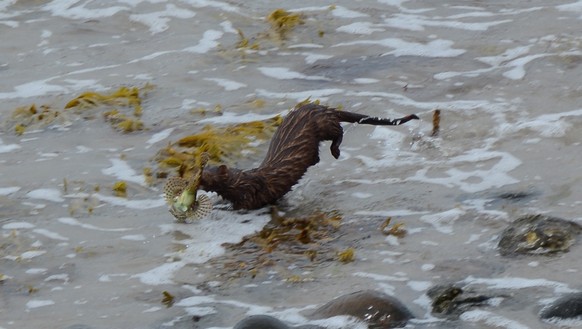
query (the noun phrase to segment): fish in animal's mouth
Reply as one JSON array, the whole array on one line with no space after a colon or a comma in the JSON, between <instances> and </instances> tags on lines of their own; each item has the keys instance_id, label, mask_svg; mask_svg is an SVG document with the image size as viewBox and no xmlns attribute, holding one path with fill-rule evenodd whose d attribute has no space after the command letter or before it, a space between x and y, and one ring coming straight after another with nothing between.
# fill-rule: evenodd
<instances>
[{"instance_id":1,"label":"fish in animal's mouth","mask_svg":"<svg viewBox=\"0 0 582 329\"><path fill-rule=\"evenodd\" d=\"M208 196L204 194L197 195L203 170L209 159L208 153L202 153L199 164L194 175L188 179L176 176L168 179L164 187L164 197L169 206L170 213L176 218L177 222L185 223L189 220L196 220L201 219L209 215L212 210L212 204Z\"/></svg>"}]
</instances>

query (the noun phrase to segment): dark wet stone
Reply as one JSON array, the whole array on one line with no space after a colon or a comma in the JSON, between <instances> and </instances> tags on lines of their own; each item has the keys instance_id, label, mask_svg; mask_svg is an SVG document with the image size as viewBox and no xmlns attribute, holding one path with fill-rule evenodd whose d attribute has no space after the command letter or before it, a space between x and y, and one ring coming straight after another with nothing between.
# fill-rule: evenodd
<instances>
[{"instance_id":1,"label":"dark wet stone","mask_svg":"<svg viewBox=\"0 0 582 329\"><path fill-rule=\"evenodd\" d=\"M410 311L399 301L395 298L381 292L370 290L366 290L353 293L339 297L329 302L316 310L311 314L311 318L320 319L343 315L349 315L360 319L368 323L369 328L388 328L401 327L405 326L408 320L414 317Z\"/></svg>"},{"instance_id":2,"label":"dark wet stone","mask_svg":"<svg viewBox=\"0 0 582 329\"><path fill-rule=\"evenodd\" d=\"M498 245L501 255L506 256L512 256L520 254L550 254L568 251L571 246L575 243L577 235L582 232L582 226L576 223L559 218L542 215L528 215L518 218L503 231Z\"/></svg>"},{"instance_id":3,"label":"dark wet stone","mask_svg":"<svg viewBox=\"0 0 582 329\"><path fill-rule=\"evenodd\" d=\"M483 305L492 297L490 296L481 295L472 291L467 291L453 284L445 284L435 286L429 289L427 295L432 301L432 313L437 316L455 319L462 313L474 307Z\"/></svg>"},{"instance_id":4,"label":"dark wet stone","mask_svg":"<svg viewBox=\"0 0 582 329\"><path fill-rule=\"evenodd\" d=\"M79 324L75 324L64 328L65 329L93 329L95 328L87 325Z\"/></svg>"},{"instance_id":5,"label":"dark wet stone","mask_svg":"<svg viewBox=\"0 0 582 329\"><path fill-rule=\"evenodd\" d=\"M254 315L246 318L237 323L232 329L294 329L323 329L322 327L309 325L294 327L289 326L283 322L273 317L266 315Z\"/></svg>"},{"instance_id":6,"label":"dark wet stone","mask_svg":"<svg viewBox=\"0 0 582 329\"><path fill-rule=\"evenodd\" d=\"M554 302L550 305L544 308L540 313L540 317L543 319L550 319L554 318L565 319L569 319L578 318L582 320L582 292L565 295Z\"/></svg>"}]
</instances>

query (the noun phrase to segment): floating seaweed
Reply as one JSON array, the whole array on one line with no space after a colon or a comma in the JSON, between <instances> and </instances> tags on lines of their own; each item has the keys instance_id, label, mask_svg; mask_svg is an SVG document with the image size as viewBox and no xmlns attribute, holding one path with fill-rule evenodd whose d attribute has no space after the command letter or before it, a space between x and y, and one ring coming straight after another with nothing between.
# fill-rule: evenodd
<instances>
[{"instance_id":1,"label":"floating seaweed","mask_svg":"<svg viewBox=\"0 0 582 329\"><path fill-rule=\"evenodd\" d=\"M48 105L42 105L37 107L35 104L29 106L19 107L15 109L7 123L12 126L12 129L16 135L21 135L25 133L25 131L32 129L40 129L48 126L52 124L64 124L67 120L63 112L52 108Z\"/></svg>"},{"instance_id":2,"label":"floating seaweed","mask_svg":"<svg viewBox=\"0 0 582 329\"><path fill-rule=\"evenodd\" d=\"M338 260L343 263L347 263L352 262L355 260L355 249L350 247L338 253Z\"/></svg>"},{"instance_id":3,"label":"floating seaweed","mask_svg":"<svg viewBox=\"0 0 582 329\"><path fill-rule=\"evenodd\" d=\"M161 301L161 303L167 307L167 308L172 307L175 301L175 297L167 291L163 291L162 293L163 297Z\"/></svg>"},{"instance_id":4,"label":"floating seaweed","mask_svg":"<svg viewBox=\"0 0 582 329\"><path fill-rule=\"evenodd\" d=\"M115 196L120 197L127 197L127 183L124 181L117 181L119 182L115 182L112 188L113 192L114 192Z\"/></svg>"},{"instance_id":5,"label":"floating seaweed","mask_svg":"<svg viewBox=\"0 0 582 329\"><path fill-rule=\"evenodd\" d=\"M291 13L283 9L276 9L269 14L265 19L270 23L272 28L275 33L274 37L275 37L279 40L285 40L288 33L294 29L297 25L305 24L301 14Z\"/></svg>"},{"instance_id":6,"label":"floating seaweed","mask_svg":"<svg viewBox=\"0 0 582 329\"><path fill-rule=\"evenodd\" d=\"M232 57L239 57L244 60L248 61L247 55L258 54L260 49L270 48L261 45L265 43L274 43L278 46L288 39L290 34L296 27L305 23L304 15L300 13L292 13L283 9L276 9L271 12L265 17L265 21L270 24L270 28L248 37L241 29L237 29L239 40L234 45L234 49L224 48L218 53L226 59L232 59ZM319 38L323 36L324 32L320 29L318 32Z\"/></svg>"},{"instance_id":7,"label":"floating seaweed","mask_svg":"<svg viewBox=\"0 0 582 329\"><path fill-rule=\"evenodd\" d=\"M219 163L229 162L239 157L244 154L257 153L256 146L257 142L268 139L280 124L282 119L279 115L264 121L254 121L242 123L220 128L209 125L204 127L201 132L193 135L186 136L173 143L170 144L160 150L153 160L158 164L158 171L155 176L167 176L167 169L174 170L181 177L188 179L192 174L196 172L196 163L202 153L208 153L210 162Z\"/></svg>"},{"instance_id":8,"label":"floating seaweed","mask_svg":"<svg viewBox=\"0 0 582 329\"><path fill-rule=\"evenodd\" d=\"M385 235L392 235L401 238L405 236L407 232L403 227L404 227L404 223L398 223L394 224L391 228L388 229L392 219L392 217L388 217L381 225L379 229Z\"/></svg>"},{"instance_id":9,"label":"floating seaweed","mask_svg":"<svg viewBox=\"0 0 582 329\"><path fill-rule=\"evenodd\" d=\"M325 212L317 211L307 216L293 217L281 217L274 207L271 213L272 220L260 231L244 237L240 243L233 244L229 243L223 245L227 251L227 255L211 260L215 268L223 268L222 276L229 278L245 277L250 275L254 277L263 269L280 267L284 280L295 277L286 273L290 264L301 268L313 266L322 262L336 259L336 250L330 245L339 235L339 229L342 217L337 211Z\"/></svg>"},{"instance_id":10,"label":"floating seaweed","mask_svg":"<svg viewBox=\"0 0 582 329\"><path fill-rule=\"evenodd\" d=\"M144 129L144 125L140 118L143 112L142 100L140 95L152 89L153 85L147 84L143 88L133 87L122 87L110 93L99 93L91 91L85 92L76 97L68 102L63 109L56 109L49 105L43 105L37 106L34 104L15 109L7 123L10 128L15 134L20 135L32 129L41 129L53 124L64 125L69 123L80 116L87 119L95 117L95 113L89 110L97 108L105 108L110 109L104 113L104 118L108 122L116 129L122 132L127 133ZM124 114L118 108L129 108L133 111L129 114Z\"/></svg>"}]
</instances>

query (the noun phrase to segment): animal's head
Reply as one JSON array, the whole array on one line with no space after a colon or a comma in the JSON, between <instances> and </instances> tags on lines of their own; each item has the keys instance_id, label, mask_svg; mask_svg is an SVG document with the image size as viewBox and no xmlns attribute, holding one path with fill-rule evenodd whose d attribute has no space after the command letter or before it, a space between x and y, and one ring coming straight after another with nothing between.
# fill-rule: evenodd
<instances>
[{"instance_id":1,"label":"animal's head","mask_svg":"<svg viewBox=\"0 0 582 329\"><path fill-rule=\"evenodd\" d=\"M227 183L233 178L233 176L237 170L233 171L225 165L221 165L219 166L207 166L204 171L201 178L200 187L203 189L213 191L219 191L227 187Z\"/></svg>"}]
</instances>

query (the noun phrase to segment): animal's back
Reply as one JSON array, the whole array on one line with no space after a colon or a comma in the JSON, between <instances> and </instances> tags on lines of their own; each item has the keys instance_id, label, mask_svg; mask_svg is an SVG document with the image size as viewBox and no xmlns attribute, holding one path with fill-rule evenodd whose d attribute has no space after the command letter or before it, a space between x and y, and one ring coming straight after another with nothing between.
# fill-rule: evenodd
<instances>
[{"instance_id":1,"label":"animal's back","mask_svg":"<svg viewBox=\"0 0 582 329\"><path fill-rule=\"evenodd\" d=\"M319 160L319 142L322 140L320 134L321 127L327 125L322 121L328 121L329 111L336 111L322 106L311 104L307 104L291 111L285 118L273 136L265 158L260 167L284 166L288 164L295 164L304 163L308 166L316 164Z\"/></svg>"}]
</instances>

